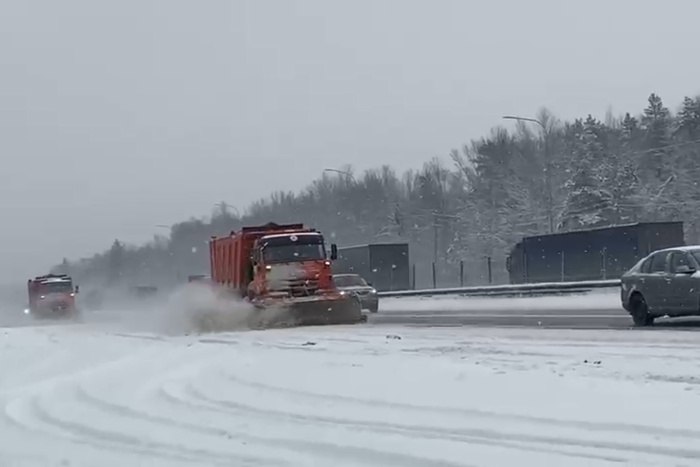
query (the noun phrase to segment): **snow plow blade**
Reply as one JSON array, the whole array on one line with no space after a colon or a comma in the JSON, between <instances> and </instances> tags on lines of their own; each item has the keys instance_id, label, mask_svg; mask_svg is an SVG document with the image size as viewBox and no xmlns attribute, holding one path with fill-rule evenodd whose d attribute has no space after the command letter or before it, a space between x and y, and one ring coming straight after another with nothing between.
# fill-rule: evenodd
<instances>
[{"instance_id":1,"label":"snow plow blade","mask_svg":"<svg viewBox=\"0 0 700 467\"><path fill-rule=\"evenodd\" d=\"M195 332L222 332L247 329L256 330L302 326L354 324L366 322L368 317L362 313L361 301L353 296L322 297L291 299L271 299L250 303L250 308L238 308L225 306L218 309L206 307L199 308L195 307L189 313L191 326Z\"/></svg>"},{"instance_id":2,"label":"snow plow blade","mask_svg":"<svg viewBox=\"0 0 700 467\"><path fill-rule=\"evenodd\" d=\"M251 328L260 329L266 328L323 325L356 324L366 322L367 318L362 312L361 303L356 298L344 296L340 298L336 298L293 301L281 304L269 305L260 309L260 313L251 320L250 324Z\"/></svg>"},{"instance_id":3,"label":"snow plow blade","mask_svg":"<svg viewBox=\"0 0 700 467\"><path fill-rule=\"evenodd\" d=\"M361 305L359 301L353 298L349 298L323 300L308 302L295 303L288 307L290 317L296 325L321 325L344 324L354 324L366 321L366 317L362 312Z\"/></svg>"}]
</instances>

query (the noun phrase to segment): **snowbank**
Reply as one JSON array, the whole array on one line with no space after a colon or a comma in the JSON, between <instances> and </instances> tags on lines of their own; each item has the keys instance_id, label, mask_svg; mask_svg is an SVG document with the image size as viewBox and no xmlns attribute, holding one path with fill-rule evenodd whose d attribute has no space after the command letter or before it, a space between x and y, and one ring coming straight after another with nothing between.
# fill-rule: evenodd
<instances>
[{"instance_id":1,"label":"snowbank","mask_svg":"<svg viewBox=\"0 0 700 467\"><path fill-rule=\"evenodd\" d=\"M622 309L619 292L616 288L612 290L600 291L584 294L560 296L522 297L467 297L453 296L380 298L380 312L400 311L404 312L425 311L493 311L507 310L512 311L549 311L604 310Z\"/></svg>"}]
</instances>

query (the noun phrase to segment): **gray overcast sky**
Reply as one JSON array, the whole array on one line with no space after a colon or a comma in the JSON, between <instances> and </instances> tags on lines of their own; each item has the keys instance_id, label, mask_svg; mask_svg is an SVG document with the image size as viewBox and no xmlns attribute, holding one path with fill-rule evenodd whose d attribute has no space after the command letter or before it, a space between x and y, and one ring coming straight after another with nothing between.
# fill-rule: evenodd
<instances>
[{"instance_id":1,"label":"gray overcast sky","mask_svg":"<svg viewBox=\"0 0 700 467\"><path fill-rule=\"evenodd\" d=\"M115 237L131 243L145 241L160 230L154 226L210 214L214 203L225 199L241 208L274 189L299 189L327 168L350 163L358 170L386 163L400 169L420 166L423 161L486 133L505 113L531 115L545 105L561 118L604 114L610 106L615 113L641 110L650 91L659 93L674 110L684 96L700 93L697 33L698 1L596 0L583 1L547 0L323 1L124 0L105 2L90 0L4 0L0 6L0 281L23 281L66 256L73 258L103 250Z\"/></svg>"}]
</instances>

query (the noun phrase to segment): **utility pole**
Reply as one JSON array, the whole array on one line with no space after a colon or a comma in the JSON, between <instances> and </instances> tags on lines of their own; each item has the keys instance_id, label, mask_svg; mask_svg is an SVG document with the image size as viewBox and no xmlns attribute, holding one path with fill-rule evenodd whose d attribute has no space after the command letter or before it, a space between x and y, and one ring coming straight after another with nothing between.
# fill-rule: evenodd
<instances>
[{"instance_id":1,"label":"utility pole","mask_svg":"<svg viewBox=\"0 0 700 467\"><path fill-rule=\"evenodd\" d=\"M439 237L438 224L437 219L438 221L438 216L436 211L434 211L433 214L434 239L434 257L433 261L435 265L437 265L438 259L438 241Z\"/></svg>"},{"instance_id":2,"label":"utility pole","mask_svg":"<svg viewBox=\"0 0 700 467\"><path fill-rule=\"evenodd\" d=\"M538 119L508 115L501 118L507 119L531 122L538 124L542 128L543 150L543 155L545 163L544 172L545 178L546 202L547 206L546 207L548 223L549 233L553 233L554 229L553 202L552 184L551 177L551 160L549 148L549 139L546 125Z\"/></svg>"}]
</instances>

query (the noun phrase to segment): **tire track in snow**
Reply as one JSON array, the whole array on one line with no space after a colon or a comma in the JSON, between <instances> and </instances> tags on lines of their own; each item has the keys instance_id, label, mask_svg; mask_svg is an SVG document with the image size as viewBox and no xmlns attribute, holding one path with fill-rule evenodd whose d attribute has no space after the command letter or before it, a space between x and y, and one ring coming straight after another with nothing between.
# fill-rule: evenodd
<instances>
[{"instance_id":1,"label":"tire track in snow","mask_svg":"<svg viewBox=\"0 0 700 467\"><path fill-rule=\"evenodd\" d=\"M336 446L330 443L308 442L275 438L257 438L229 430L194 423L190 423L168 417L164 417L143 412L134 408L96 396L87 390L85 386L80 384L73 384L73 396L80 402L76 407L90 405L116 416L137 419L158 424L158 429L177 427L187 429L197 433L215 436L227 436L231 438L240 438L251 444L256 443L268 450L283 446L288 451L286 455L303 449L313 456L323 455L332 459L353 457L360 459L360 464L364 465L379 460L380 465L395 465L399 466L412 465L418 466L429 465L444 465L445 467L464 466L464 464L437 463L427 459L412 457L400 454L387 453L362 447L342 446ZM186 367L202 367L202 362L197 360L206 360L207 366L215 364L206 357L219 352L213 349L203 355L199 354L198 359L187 363ZM82 422L72 422L67 428L79 433L87 427ZM182 355L177 353L174 355L170 354L167 358L177 361L182 365ZM135 374L132 378L122 373L120 379L133 380L139 377ZM88 434L97 435L91 426ZM150 374L148 379L163 377ZM54 420L54 424L65 422L61 419ZM136 374L142 372L144 368L137 368ZM262 464L258 461L251 461L256 465ZM204 376L200 370L198 377ZM134 362L138 362L139 358L134 358ZM283 464L279 460L276 465ZM124 365L127 372L129 367ZM43 413L45 420L47 414ZM161 364L167 363L160 360Z\"/></svg>"},{"instance_id":2,"label":"tire track in snow","mask_svg":"<svg viewBox=\"0 0 700 467\"><path fill-rule=\"evenodd\" d=\"M655 446L660 438L678 442L687 440L689 444L700 437L700 430L676 429L636 424L581 421L512 414L502 414L480 410L445 407L420 406L364 399L350 396L340 396L266 385L261 383L246 381L237 376L227 375L230 381L237 384L247 385L257 390L270 391L286 396L290 395L307 399L312 403L320 400L342 402L367 406L384 408L388 406L404 411L408 410L429 413L438 412L447 415L459 414L471 418L478 417L485 420L497 420L505 423L510 422L534 423L550 429L558 427L573 430L584 430L588 434L593 433L608 432L612 435L624 435L636 439L641 434L649 438L648 443L623 443L605 440L581 440L557 436L531 436L526 433L522 439L515 435L498 431L465 433L471 435L484 434L488 437L499 439L510 437L530 443L539 442L544 444L567 445L573 448L589 449L593 448L610 450L615 452L632 453L640 452L652 455L675 458L700 459L700 450L678 447ZM255 346L285 350L297 349L304 350L312 350L301 348L301 344L284 344L276 339L271 342L259 340L254 343ZM314 350L323 352L331 349L333 338L324 335L322 340L326 345L322 347L316 346ZM292 336L302 342L306 338L314 339L306 333ZM235 410L244 410L240 402L224 401L236 404ZM215 343L228 344L225 339L217 339ZM332 419L332 423L343 424L343 420Z\"/></svg>"},{"instance_id":3,"label":"tire track in snow","mask_svg":"<svg viewBox=\"0 0 700 467\"><path fill-rule=\"evenodd\" d=\"M15 399L6 412L15 425L34 433L38 433L55 438L66 439L76 443L88 445L94 448L109 449L119 453L128 452L134 454L153 456L168 460L192 462L198 463L205 460L208 464L230 466L232 460L237 461L236 465L251 466L265 465L260 458L238 456L234 453L216 453L208 450L188 448L177 444L155 441L129 434L126 430L118 431L94 427L96 420L76 421L64 416L57 415L41 401L41 394L34 394L25 398ZM77 407L73 406L74 413L81 413L78 402ZM65 393L65 389L58 393Z\"/></svg>"},{"instance_id":4,"label":"tire track in snow","mask_svg":"<svg viewBox=\"0 0 700 467\"><path fill-rule=\"evenodd\" d=\"M605 431L655 435L664 435L677 438L700 439L700 430L666 428L653 426L622 423L581 421L496 412L458 407L444 407L402 403L398 402L363 398L351 396L322 393L282 387L244 379L229 373L223 373L224 377L234 383L257 390L270 392L307 399L312 403L321 400L331 400L351 404L356 404L374 408L390 408L405 411L411 411L471 417L491 418L501 420L505 422L510 421L533 423L564 428L580 428L592 431Z\"/></svg>"},{"instance_id":5,"label":"tire track in snow","mask_svg":"<svg viewBox=\"0 0 700 467\"><path fill-rule=\"evenodd\" d=\"M248 381L230 374L224 374L225 378L236 384L250 387L258 391L267 391L297 398L307 399L312 404L321 400L341 403L362 405L374 408L392 408L400 410L404 414L409 411L455 416L462 416L466 419L480 418L486 420L496 420L502 423L513 422L533 423L549 428L561 428L582 430L588 433L608 432L612 435L618 434L633 435L637 437L642 434L652 439L663 437L679 440L685 440L692 445L700 436L700 431L696 430L663 428L654 426L618 423L579 421L513 414L506 414L480 410L455 407L440 407L408 404L313 392L279 387L262 383ZM604 440L578 439L557 436L535 435L492 430L465 428L447 429L435 427L427 431L447 437L454 433L479 438L501 440L505 438L526 443L539 443L547 445L565 445L573 448L592 449L604 449L617 452L640 453L680 459L700 459L700 449L656 446L652 444L635 444ZM216 399L212 401L222 406L245 408L238 402ZM339 424L347 423L347 420L330 417L324 422ZM618 460L615 455L595 457L609 460ZM197 390L193 396L201 398L208 397ZM407 427L420 433L423 427ZM402 429L407 429L405 425L398 425ZM397 426L389 424L389 429ZM378 425L386 427L385 423Z\"/></svg>"},{"instance_id":6,"label":"tire track in snow","mask_svg":"<svg viewBox=\"0 0 700 467\"><path fill-rule=\"evenodd\" d=\"M153 457L154 456L165 460L193 462L197 460L199 456L191 452L179 452L171 446L166 446L147 442L123 433L109 432L93 428L86 425L68 421L53 415L42 406L35 396L31 396L26 400L15 400L12 406L15 410L9 410L8 415L16 425L31 433L38 433L51 438L61 439L99 449L107 449L120 454L125 452ZM215 464L230 465L220 459L211 459Z\"/></svg>"},{"instance_id":7,"label":"tire track in snow","mask_svg":"<svg viewBox=\"0 0 700 467\"><path fill-rule=\"evenodd\" d=\"M323 425L331 429L340 427L350 431L368 431L405 437L407 444L417 439L437 440L473 444L547 454L556 454L561 456L615 462L624 462L623 457L593 453L567 451L549 446L534 446L531 440L513 439L511 434L503 432L486 432L482 430L468 432L462 429L448 429L402 424L397 424L367 420L354 420L320 416L296 414L291 412L268 409L264 409L235 401L217 399L206 395L191 385L185 385L181 396L170 390L164 389L164 396L176 404L215 413L225 412L235 416L253 416L270 418L270 423L277 423L281 420L294 424ZM436 465L433 460L426 464L418 465Z\"/></svg>"},{"instance_id":8,"label":"tire track in snow","mask_svg":"<svg viewBox=\"0 0 700 467\"><path fill-rule=\"evenodd\" d=\"M307 441L269 437L262 437L212 426L191 423L169 417L139 411L129 407L99 398L86 391L84 387L77 387L76 392L80 398L106 411L143 420L170 427L174 426L195 432L215 436L225 436L229 438L244 441L248 444L258 444L267 449L282 449L287 451L286 455L304 450L317 457L322 455L332 460L341 457L346 460L349 456L355 459L362 465L373 464L379 461L379 465L408 467L412 466L421 467L428 465L439 467L470 467L470 464L457 464L395 453L374 450L369 448L353 446L340 446L335 444L316 441ZM287 465L290 463L276 460L273 465ZM174 399L167 392L163 391L159 393L169 399ZM262 465L256 460L250 460L257 465Z\"/></svg>"},{"instance_id":9,"label":"tire track in snow","mask_svg":"<svg viewBox=\"0 0 700 467\"><path fill-rule=\"evenodd\" d=\"M76 398L85 404L93 406L106 413L132 419L153 423L161 428L166 427L175 427L216 438L222 438L249 443L258 441L246 435L232 430L193 423L170 417L165 417L142 411L126 405L121 404L98 397L86 390L81 384L72 389ZM222 453L218 457L233 459L246 465L293 465L279 458L271 459L259 457L249 457L226 453Z\"/></svg>"},{"instance_id":10,"label":"tire track in snow","mask_svg":"<svg viewBox=\"0 0 700 467\"><path fill-rule=\"evenodd\" d=\"M37 375L38 381L23 377L0 393L0 402L4 402L8 421L36 433L122 453L135 453L159 459L215 465L231 465L237 458L227 452L227 435L250 435L247 440L258 444L255 455L301 451L310 459L348 460L363 465L437 465L428 458L408 455L388 442L399 440L411 452L429 457L431 452L446 454L450 452L427 448L441 444L470 455L479 449L478 444L492 447L494 457L506 448L587 459L623 462L637 453L636 465L662 458L661 466L671 464L669 457L697 459L697 450L661 446L662 452L654 445L666 441L688 440L690 447L700 435L700 430L659 428L638 424L579 421L478 410L384 401L349 395L324 395L322 378L317 386L292 390L275 384L284 383L285 372L272 376L271 384L245 379L259 371L275 370L278 363L299 360L313 371L324 372L324 365L335 364L336 354L366 356L371 354L365 346L386 349L395 356L418 343L423 344L430 340L423 337L386 346L382 334L365 330L349 343L338 336L306 331L302 333L274 333L252 336L239 333L232 335L237 341L203 342L237 347L199 346L196 339L163 339L130 335L114 336L118 340L105 342L83 333L67 333L62 345L79 353L87 351L89 359L79 359L79 364L67 366L63 375ZM612 446L583 440L572 446L557 428L576 429L610 437ZM161 439L147 439L147 446L135 434L148 428L160 434ZM314 437L339 438L338 444L324 440L308 442L296 427ZM352 442L361 446L347 446L337 432L358 434ZM321 400L336 405L325 413L315 411ZM129 356L114 362L107 358L115 349ZM500 430L515 422L530 424L531 428ZM471 428L479 419L496 427ZM646 436L658 438L647 442L647 450L638 448ZM184 451L172 446L181 434ZM400 411L404 420L413 418L416 423L406 424L395 416ZM302 347L305 340L318 341L318 346ZM541 436L536 432L538 425L549 430ZM299 349L306 352L293 352L290 360L283 353ZM617 442L614 435L625 435L625 442ZM181 371L190 365L203 371ZM427 418L428 427L416 421ZM264 462L256 457L253 466ZM41 445L40 438L29 445ZM174 411L175 405L188 410ZM240 367L241 373L228 374ZM75 447L65 443L63 450Z\"/></svg>"},{"instance_id":11,"label":"tire track in snow","mask_svg":"<svg viewBox=\"0 0 700 467\"><path fill-rule=\"evenodd\" d=\"M95 423L101 421L92 419L85 415L85 402L78 397L71 399L70 388L79 385L78 381L101 374L109 376L119 375L126 368L136 366L143 373L145 368L148 373L148 366L137 365L142 359L147 360L149 352L157 354L162 352L162 348L150 346L135 354L130 354L100 362L92 362L89 366L81 365L76 369L42 378L37 381L31 381L21 389L25 394L19 393L20 387L6 392L3 415L9 426L27 433L34 437L38 435L57 440L63 440L88 446L94 449L108 449L120 454L127 453L197 464L204 460L207 464L230 466L232 461L239 465L286 465L277 459L271 464L262 463L264 459L258 456L252 457L239 456L234 452L218 453L200 449L193 449L167 442L154 441L129 434L127 428L117 430L97 428ZM182 354L172 351L166 359L179 360ZM55 413L61 410L72 412L68 416ZM47 397L51 397L51 403L47 404L41 401ZM161 364L165 362L162 358L156 362ZM78 416L79 422L72 419Z\"/></svg>"}]
</instances>

